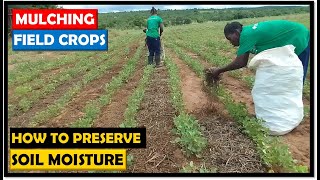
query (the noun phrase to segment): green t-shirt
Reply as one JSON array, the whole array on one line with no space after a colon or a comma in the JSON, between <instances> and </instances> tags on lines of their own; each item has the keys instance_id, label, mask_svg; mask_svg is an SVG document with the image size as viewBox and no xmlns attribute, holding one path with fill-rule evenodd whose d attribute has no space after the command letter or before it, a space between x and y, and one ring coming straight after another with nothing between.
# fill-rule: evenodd
<instances>
[{"instance_id":1,"label":"green t-shirt","mask_svg":"<svg viewBox=\"0 0 320 180\"><path fill-rule=\"evenodd\" d=\"M240 43L239 48L237 54L238 56L248 52L255 54L257 54L265 50L273 48L280 47L291 44L295 47L295 53L299 56L308 45L310 36L310 32L306 27L301 24L284 20L274 20L270 21L260 22L252 25L244 26L240 35Z\"/></svg>"},{"instance_id":2,"label":"green t-shirt","mask_svg":"<svg viewBox=\"0 0 320 180\"><path fill-rule=\"evenodd\" d=\"M150 37L156 38L160 36L159 31L160 23L164 22L163 21L162 18L156 15L153 15L149 17L147 21L147 30L146 35Z\"/></svg>"}]
</instances>

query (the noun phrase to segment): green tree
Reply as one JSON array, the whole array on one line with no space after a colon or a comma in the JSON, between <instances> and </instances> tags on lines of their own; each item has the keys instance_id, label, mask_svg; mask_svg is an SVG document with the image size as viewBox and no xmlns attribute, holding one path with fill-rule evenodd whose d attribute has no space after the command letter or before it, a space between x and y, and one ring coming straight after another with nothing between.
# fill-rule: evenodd
<instances>
[{"instance_id":1,"label":"green tree","mask_svg":"<svg viewBox=\"0 0 320 180\"><path fill-rule=\"evenodd\" d=\"M189 18L185 18L187 19L184 19L184 24L191 24L192 22L193 21Z\"/></svg>"}]
</instances>

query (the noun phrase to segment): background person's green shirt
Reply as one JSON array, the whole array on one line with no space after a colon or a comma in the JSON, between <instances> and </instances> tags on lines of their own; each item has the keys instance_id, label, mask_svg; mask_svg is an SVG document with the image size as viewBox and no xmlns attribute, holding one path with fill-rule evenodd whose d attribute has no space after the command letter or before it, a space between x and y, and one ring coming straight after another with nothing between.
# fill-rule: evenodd
<instances>
[{"instance_id":1,"label":"background person's green shirt","mask_svg":"<svg viewBox=\"0 0 320 180\"><path fill-rule=\"evenodd\" d=\"M156 38L160 37L159 31L160 23L164 22L163 21L162 18L156 15L153 15L149 17L147 21L147 29L146 36L147 36L151 37Z\"/></svg>"},{"instance_id":2,"label":"background person's green shirt","mask_svg":"<svg viewBox=\"0 0 320 180\"><path fill-rule=\"evenodd\" d=\"M239 48L237 54L239 56L247 52L254 53L252 54L257 54L265 50L273 48L280 47L291 44L295 47L295 53L299 56L308 45L310 36L309 31L304 25L297 23L284 20L274 20L270 21L261 22L252 25L244 26L240 35L240 43Z\"/></svg>"}]
</instances>

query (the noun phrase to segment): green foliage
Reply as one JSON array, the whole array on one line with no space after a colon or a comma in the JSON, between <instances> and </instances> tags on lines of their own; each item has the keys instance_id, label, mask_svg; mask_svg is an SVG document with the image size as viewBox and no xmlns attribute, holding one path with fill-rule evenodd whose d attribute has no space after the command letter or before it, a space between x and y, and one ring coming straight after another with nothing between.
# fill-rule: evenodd
<instances>
[{"instance_id":1,"label":"green foliage","mask_svg":"<svg viewBox=\"0 0 320 180\"><path fill-rule=\"evenodd\" d=\"M32 87L29 86L31 85L28 85L24 86L20 86L15 89L15 94L18 96L23 96L32 91Z\"/></svg>"},{"instance_id":2,"label":"green foliage","mask_svg":"<svg viewBox=\"0 0 320 180\"><path fill-rule=\"evenodd\" d=\"M133 164L134 160L134 156L132 154L128 154L127 157L127 166L131 166Z\"/></svg>"},{"instance_id":3,"label":"green foliage","mask_svg":"<svg viewBox=\"0 0 320 180\"><path fill-rule=\"evenodd\" d=\"M305 106L304 109L304 116L306 117L310 116L310 106Z\"/></svg>"},{"instance_id":4,"label":"green foliage","mask_svg":"<svg viewBox=\"0 0 320 180\"><path fill-rule=\"evenodd\" d=\"M188 155L194 154L199 156L202 151L207 145L207 141L206 139L201 132L201 130L200 126L195 118L189 115L185 114L181 114L174 119L174 123L176 128L176 134L181 136L177 138L176 138L174 142L178 143L186 149Z\"/></svg>"},{"instance_id":5,"label":"green foliage","mask_svg":"<svg viewBox=\"0 0 320 180\"><path fill-rule=\"evenodd\" d=\"M31 108L32 101L31 103L28 99L24 98L20 101L19 100L18 107L24 112L25 112Z\"/></svg>"},{"instance_id":6,"label":"green foliage","mask_svg":"<svg viewBox=\"0 0 320 180\"><path fill-rule=\"evenodd\" d=\"M306 79L304 85L303 89L303 93L304 97L306 97L309 101L310 99L310 80Z\"/></svg>"},{"instance_id":7,"label":"green foliage","mask_svg":"<svg viewBox=\"0 0 320 180\"><path fill-rule=\"evenodd\" d=\"M246 83L249 88L252 88L254 85L255 77L253 76L244 76L243 79L245 83Z\"/></svg>"}]
</instances>

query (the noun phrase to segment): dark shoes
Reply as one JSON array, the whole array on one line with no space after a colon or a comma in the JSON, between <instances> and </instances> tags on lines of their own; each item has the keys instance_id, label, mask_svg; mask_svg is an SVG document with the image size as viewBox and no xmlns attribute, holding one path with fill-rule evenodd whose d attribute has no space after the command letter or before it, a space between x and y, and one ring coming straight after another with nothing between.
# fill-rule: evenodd
<instances>
[{"instance_id":1,"label":"dark shoes","mask_svg":"<svg viewBox=\"0 0 320 180\"><path fill-rule=\"evenodd\" d=\"M160 67L160 56L155 56L156 67L158 67L156 68Z\"/></svg>"},{"instance_id":2,"label":"dark shoes","mask_svg":"<svg viewBox=\"0 0 320 180\"><path fill-rule=\"evenodd\" d=\"M161 67L160 64L160 56L155 56L155 62L156 66L154 67L158 67L156 68ZM152 65L153 64L153 60L154 56L148 56L148 65Z\"/></svg>"},{"instance_id":3,"label":"dark shoes","mask_svg":"<svg viewBox=\"0 0 320 180\"><path fill-rule=\"evenodd\" d=\"M154 56L148 56L148 65L152 65L153 64L153 60Z\"/></svg>"}]
</instances>

